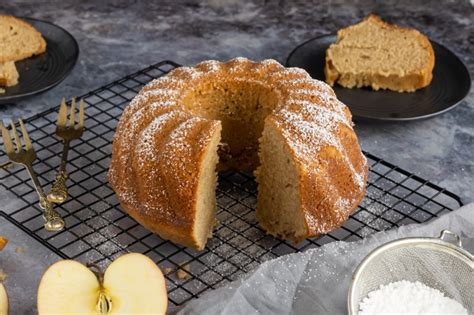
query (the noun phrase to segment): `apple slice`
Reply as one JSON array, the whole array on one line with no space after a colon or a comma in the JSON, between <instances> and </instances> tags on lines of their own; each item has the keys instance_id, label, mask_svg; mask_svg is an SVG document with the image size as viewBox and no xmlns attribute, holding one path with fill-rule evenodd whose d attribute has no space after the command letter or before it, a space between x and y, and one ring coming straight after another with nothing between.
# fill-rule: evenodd
<instances>
[{"instance_id":1,"label":"apple slice","mask_svg":"<svg viewBox=\"0 0 474 315\"><path fill-rule=\"evenodd\" d=\"M0 315L8 315L8 296L5 288L1 282L0 283ZM8 242L8 241L9 240L4 237L0 236L0 250L1 252ZM3 272L0 268L0 273L4 273Z\"/></svg>"},{"instance_id":2,"label":"apple slice","mask_svg":"<svg viewBox=\"0 0 474 315\"><path fill-rule=\"evenodd\" d=\"M154 262L146 256L138 253L130 253L120 257L110 264L103 277L97 277L93 272L83 265L73 260L62 260L50 266L41 279L38 290L37 303L39 314L77 313L88 314L165 314L167 306L167 295L164 276Z\"/></svg>"},{"instance_id":3,"label":"apple slice","mask_svg":"<svg viewBox=\"0 0 474 315\"><path fill-rule=\"evenodd\" d=\"M2 283L0 283L0 315L8 315L8 296L6 291Z\"/></svg>"},{"instance_id":4,"label":"apple slice","mask_svg":"<svg viewBox=\"0 0 474 315\"><path fill-rule=\"evenodd\" d=\"M145 255L139 254L128 254L120 257L109 266L104 275L103 286L105 290L107 298L112 305L110 314L165 314L168 301L165 280L162 273L155 263Z\"/></svg>"},{"instance_id":5,"label":"apple slice","mask_svg":"<svg viewBox=\"0 0 474 315\"><path fill-rule=\"evenodd\" d=\"M38 312L47 314L50 313L94 313L101 314L97 308L99 296L101 292L100 284L95 274L86 267L80 263L72 260L62 260L51 265L44 274L40 282L37 299L38 308Z\"/></svg>"}]
</instances>

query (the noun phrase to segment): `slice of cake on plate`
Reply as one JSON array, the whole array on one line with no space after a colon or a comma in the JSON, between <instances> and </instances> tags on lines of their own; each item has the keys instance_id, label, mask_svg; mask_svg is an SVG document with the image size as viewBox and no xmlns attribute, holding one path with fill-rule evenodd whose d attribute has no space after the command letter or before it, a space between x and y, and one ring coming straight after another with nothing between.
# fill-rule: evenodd
<instances>
[{"instance_id":1,"label":"slice of cake on plate","mask_svg":"<svg viewBox=\"0 0 474 315\"><path fill-rule=\"evenodd\" d=\"M46 42L40 33L33 26L22 20L12 16L0 15L0 86L12 86L17 84L18 82L19 75L15 66L14 62L20 60L45 52L46 48Z\"/></svg>"},{"instance_id":2,"label":"slice of cake on plate","mask_svg":"<svg viewBox=\"0 0 474 315\"><path fill-rule=\"evenodd\" d=\"M332 85L336 82L342 86L349 88L371 86L374 90L387 89L399 92L412 92L430 84L435 60L433 48L427 37L415 29L399 27L385 22L375 15L370 15L361 22L338 31L337 36L337 41L328 48L326 52L325 74L327 83Z\"/></svg>"}]
</instances>

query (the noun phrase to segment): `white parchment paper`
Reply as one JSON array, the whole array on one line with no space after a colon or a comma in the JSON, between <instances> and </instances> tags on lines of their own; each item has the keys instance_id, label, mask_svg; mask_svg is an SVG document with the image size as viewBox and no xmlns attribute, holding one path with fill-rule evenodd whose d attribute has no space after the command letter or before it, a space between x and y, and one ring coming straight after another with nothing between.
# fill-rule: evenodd
<instances>
[{"instance_id":1,"label":"white parchment paper","mask_svg":"<svg viewBox=\"0 0 474 315\"><path fill-rule=\"evenodd\" d=\"M347 314L347 295L352 274L359 263L367 254L375 248L389 241L405 237L423 236L438 237L441 230L448 229L458 234L463 239L463 247L472 253L474 249L474 202L428 223L408 225L385 232L379 232L357 242L333 242L316 249L310 249L302 253L286 255L264 263L242 278L216 290L208 292L198 299L190 301L177 314L321 314Z\"/></svg>"}]
</instances>

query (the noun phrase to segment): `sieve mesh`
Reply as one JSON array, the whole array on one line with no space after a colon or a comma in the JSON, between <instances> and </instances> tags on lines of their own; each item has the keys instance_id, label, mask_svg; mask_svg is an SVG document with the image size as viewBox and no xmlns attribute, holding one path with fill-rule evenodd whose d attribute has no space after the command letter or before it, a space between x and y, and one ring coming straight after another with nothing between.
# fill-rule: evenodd
<instances>
[{"instance_id":1,"label":"sieve mesh","mask_svg":"<svg viewBox=\"0 0 474 315\"><path fill-rule=\"evenodd\" d=\"M444 245L428 241L420 241L407 243L403 242L396 246L390 247L369 258L370 260L361 270L354 282L350 308L355 315L358 311L360 302L372 291L377 289L382 285L386 285L392 282L404 280L414 282L418 281L442 292L447 296L459 302L468 310L469 314L474 314L474 275L473 262L457 251Z\"/></svg>"}]
</instances>

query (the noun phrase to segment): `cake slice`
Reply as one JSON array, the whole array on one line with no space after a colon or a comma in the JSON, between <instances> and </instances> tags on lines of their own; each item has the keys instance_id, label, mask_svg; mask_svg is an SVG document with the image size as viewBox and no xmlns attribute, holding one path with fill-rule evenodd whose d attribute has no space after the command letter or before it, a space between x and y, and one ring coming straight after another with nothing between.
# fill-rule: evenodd
<instances>
[{"instance_id":1,"label":"cake slice","mask_svg":"<svg viewBox=\"0 0 474 315\"><path fill-rule=\"evenodd\" d=\"M261 163L255 173L258 184L258 192L256 217L261 226L270 234L278 238L292 240L296 243L307 237L308 231L305 223L305 219L300 200L300 174L289 145L287 143L274 120L268 119L260 139L260 146L259 155Z\"/></svg>"},{"instance_id":2,"label":"cake slice","mask_svg":"<svg viewBox=\"0 0 474 315\"><path fill-rule=\"evenodd\" d=\"M14 62L20 60L45 52L46 48L46 43L40 32L37 31L33 26L22 20L12 16L0 15L0 86L7 86L7 87L16 85L18 82L19 75Z\"/></svg>"},{"instance_id":3,"label":"cake slice","mask_svg":"<svg viewBox=\"0 0 474 315\"><path fill-rule=\"evenodd\" d=\"M369 86L375 90L387 89L399 92L411 92L429 85L432 79L432 73L434 65L434 52L428 38L415 29L399 27L385 22L375 15L370 15L361 22L338 31L336 43L331 45L326 52L325 74L327 83L332 85L336 82L345 87L349 88Z\"/></svg>"},{"instance_id":4,"label":"cake slice","mask_svg":"<svg viewBox=\"0 0 474 315\"><path fill-rule=\"evenodd\" d=\"M4 63L0 63L0 86L7 86L7 87L16 85L18 82L19 75L13 61L9 61Z\"/></svg>"},{"instance_id":5,"label":"cake slice","mask_svg":"<svg viewBox=\"0 0 474 315\"><path fill-rule=\"evenodd\" d=\"M46 43L41 34L33 26L22 20L12 16L0 15L0 62L15 61L24 59L45 52L46 48Z\"/></svg>"}]
</instances>

